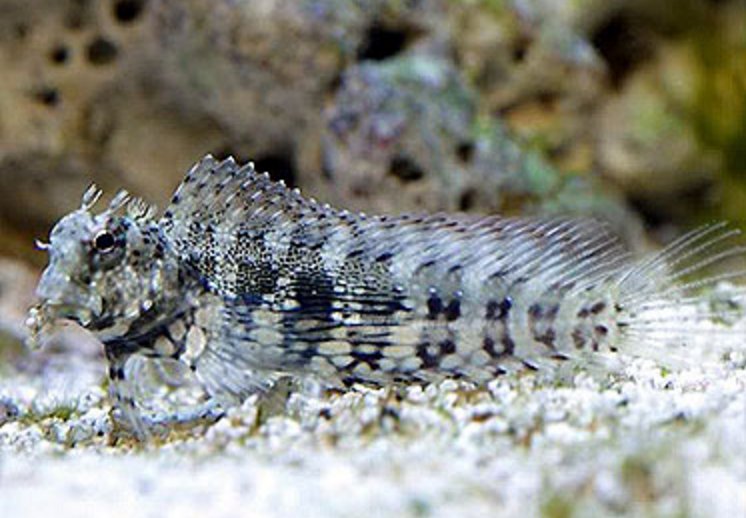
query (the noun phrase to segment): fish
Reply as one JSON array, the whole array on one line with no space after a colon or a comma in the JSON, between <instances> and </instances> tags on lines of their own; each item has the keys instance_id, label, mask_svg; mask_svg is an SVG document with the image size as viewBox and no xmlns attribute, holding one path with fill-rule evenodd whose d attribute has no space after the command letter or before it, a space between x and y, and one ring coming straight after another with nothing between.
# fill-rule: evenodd
<instances>
[{"instance_id":1,"label":"fish","mask_svg":"<svg viewBox=\"0 0 746 518\"><path fill-rule=\"evenodd\" d=\"M746 270L729 268L709 273L732 259L746 257L746 247L738 242L739 230L725 223L712 223L684 235L661 251L637 258L601 220L573 217L517 217L435 214L370 215L337 209L310 199L231 157L220 161L208 155L192 167L160 216L155 207L121 190L101 212L93 211L103 193L94 186L87 190L78 209L63 217L52 229L48 243L37 244L50 255L35 292L39 302L28 312L29 346L40 347L62 322L70 319L94 334L102 343L107 361L111 401L137 437L148 435L127 363L138 357L176 361L192 372L211 399L222 406L235 405L253 394L266 394L281 376L317 380L326 386L344 388L359 383L378 386L435 382L452 377L481 385L508 373L530 371L560 372L564 365L613 371L621 360L643 357L665 364L689 356L692 335L712 332L712 321L727 314L743 315L743 290L739 288L725 309L701 311L704 288L745 279ZM725 329L720 346L746 350L744 332Z\"/></svg>"}]
</instances>

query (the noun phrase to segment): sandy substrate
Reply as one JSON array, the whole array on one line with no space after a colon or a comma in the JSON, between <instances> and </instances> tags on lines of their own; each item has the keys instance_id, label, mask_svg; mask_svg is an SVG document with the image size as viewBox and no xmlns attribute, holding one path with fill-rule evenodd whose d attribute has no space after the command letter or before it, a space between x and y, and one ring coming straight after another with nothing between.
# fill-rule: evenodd
<instances>
[{"instance_id":1,"label":"sandy substrate","mask_svg":"<svg viewBox=\"0 0 746 518\"><path fill-rule=\"evenodd\" d=\"M0 426L0 517L40 516L77 517L94 512L111 516L261 516L284 517L307 516L691 516L730 517L746 515L746 369L736 368L715 372L690 371L662 376L659 369L642 362L629 366L630 377L602 384L583 374L560 386L529 375L494 381L486 391L451 382L399 392L361 389L343 394L292 394L282 414L266 417L258 413L253 399L210 427L174 435L159 444L136 447L125 441L111 445L111 425L97 362L79 359L63 364L60 357L49 359L44 378L21 374L3 377L0 387L4 425Z\"/></svg>"}]
</instances>

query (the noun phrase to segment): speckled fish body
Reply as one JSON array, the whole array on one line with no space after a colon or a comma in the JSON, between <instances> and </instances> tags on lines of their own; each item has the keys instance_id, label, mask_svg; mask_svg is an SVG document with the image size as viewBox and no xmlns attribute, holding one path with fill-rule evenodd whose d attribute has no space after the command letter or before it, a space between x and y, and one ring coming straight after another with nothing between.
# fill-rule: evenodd
<instances>
[{"instance_id":1,"label":"speckled fish body","mask_svg":"<svg viewBox=\"0 0 746 518\"><path fill-rule=\"evenodd\" d=\"M513 369L552 369L562 362L620 353L643 355L651 350L639 344L672 338L680 339L698 317L657 323L651 312L676 305L696 304L687 293L701 283L743 276L735 270L698 283L675 284L687 276L744 251L728 242L737 232L722 225L708 226L687 236L653 258L633 261L614 235L598 222L588 220L427 215L368 216L323 206L231 159L220 162L208 156L191 170L159 220L147 205L118 196L102 214L91 213L96 191L89 191L81 208L61 220L51 234L50 263L37 289L40 302L31 315L32 340L38 340L58 318L74 318L101 338L109 360L113 394L136 427L137 417L124 365L132 355L173 358L187 363L211 395L220 400L238 400L268 387L279 374L310 376L329 384L427 382L450 376L482 383Z\"/></svg>"}]
</instances>

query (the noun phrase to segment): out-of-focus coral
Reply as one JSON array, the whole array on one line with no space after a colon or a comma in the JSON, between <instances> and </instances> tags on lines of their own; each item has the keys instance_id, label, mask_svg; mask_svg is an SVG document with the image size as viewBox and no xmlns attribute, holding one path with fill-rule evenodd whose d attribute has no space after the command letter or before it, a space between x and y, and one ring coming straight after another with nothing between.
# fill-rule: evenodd
<instances>
[{"instance_id":1,"label":"out-of-focus coral","mask_svg":"<svg viewBox=\"0 0 746 518\"><path fill-rule=\"evenodd\" d=\"M499 119L478 115L478 94L464 82L456 68L448 60L427 54L414 53L380 62L368 62L352 68L344 75L338 94L328 111L322 148L325 174L302 181L321 197L333 197L338 203L379 211L417 210L484 211L512 214L528 210L593 214L620 223L629 222L620 200L600 187L590 176L563 172L553 166L537 151L520 144Z\"/></svg>"},{"instance_id":2,"label":"out-of-focus coral","mask_svg":"<svg viewBox=\"0 0 746 518\"><path fill-rule=\"evenodd\" d=\"M346 199L359 206L367 206L380 211L426 209L457 209L458 198L478 180L466 164L473 152L472 129L476 121L476 96L464 83L455 67L446 60L431 56L415 54L382 61L367 62L346 71L342 78L340 87L328 110L322 145L325 175L319 178L314 190L321 197L326 190L333 190L340 204Z\"/></svg>"},{"instance_id":3,"label":"out-of-focus coral","mask_svg":"<svg viewBox=\"0 0 746 518\"><path fill-rule=\"evenodd\" d=\"M597 155L600 168L634 198L640 200L654 216L683 218L698 213L746 221L746 70L746 26L743 22L744 11L731 6L674 38L657 40L654 53L631 74L598 112Z\"/></svg>"}]
</instances>

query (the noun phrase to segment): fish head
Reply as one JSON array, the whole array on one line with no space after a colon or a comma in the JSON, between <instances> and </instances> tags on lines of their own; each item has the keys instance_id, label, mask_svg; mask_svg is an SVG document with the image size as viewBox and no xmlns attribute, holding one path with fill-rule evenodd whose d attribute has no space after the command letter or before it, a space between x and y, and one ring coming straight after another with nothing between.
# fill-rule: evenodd
<instances>
[{"instance_id":1,"label":"fish head","mask_svg":"<svg viewBox=\"0 0 746 518\"><path fill-rule=\"evenodd\" d=\"M94 332L105 332L122 320L133 320L147 308L148 274L154 249L153 228L158 229L153 223L154 209L138 199L130 200L126 192L122 191L113 199L106 210L96 214L91 209L102 193L93 187L84 194L82 206L60 219L52 229L48 243L37 243L38 247L48 252L49 260L36 289L37 303L31 310L26 324L30 329L29 345L35 347L41 344L41 337L54 328L59 321L71 320Z\"/></svg>"}]
</instances>

